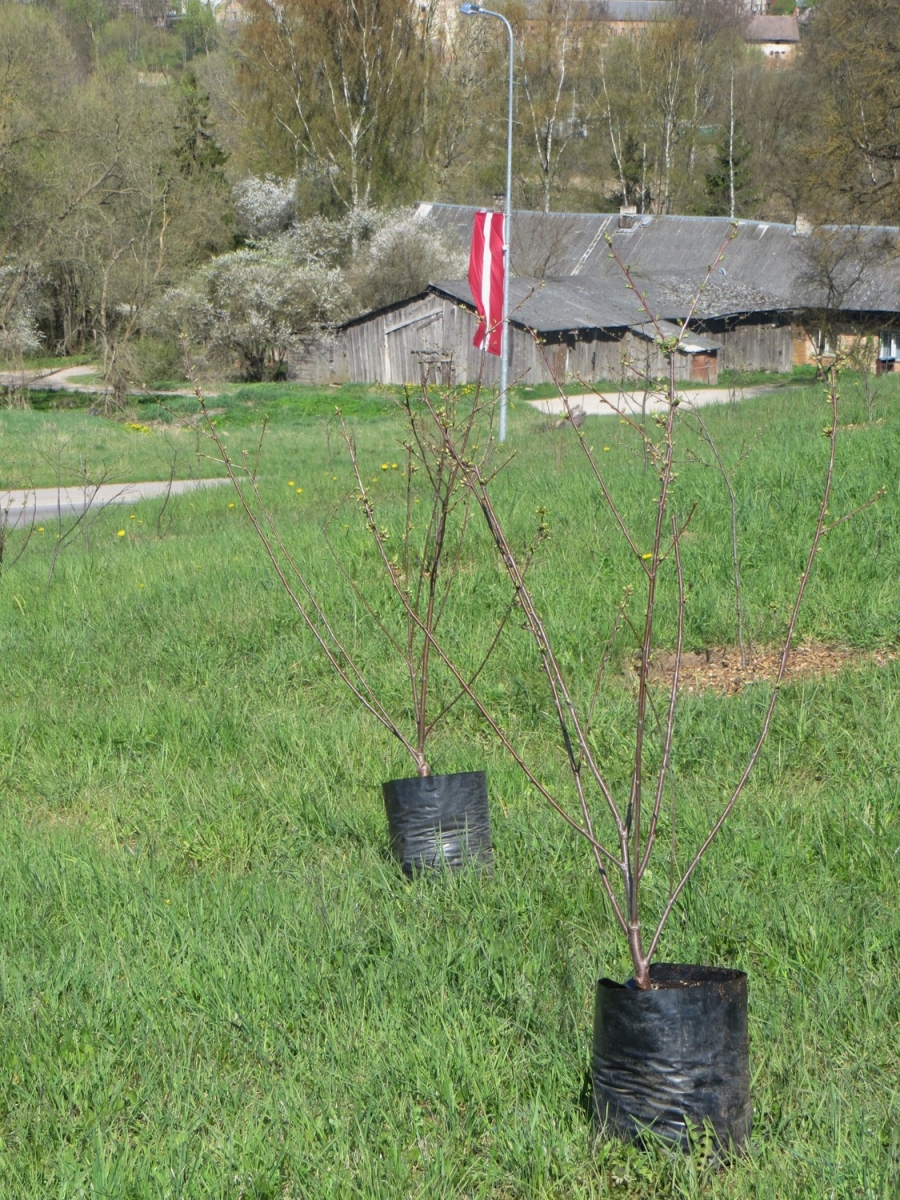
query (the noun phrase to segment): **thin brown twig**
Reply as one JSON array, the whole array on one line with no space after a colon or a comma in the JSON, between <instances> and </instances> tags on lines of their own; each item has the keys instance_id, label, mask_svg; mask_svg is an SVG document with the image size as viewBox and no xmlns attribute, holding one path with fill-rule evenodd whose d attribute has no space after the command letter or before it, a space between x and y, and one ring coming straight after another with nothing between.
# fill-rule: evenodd
<instances>
[{"instance_id":1,"label":"thin brown twig","mask_svg":"<svg viewBox=\"0 0 900 1200\"><path fill-rule=\"evenodd\" d=\"M854 508L836 520L824 526L821 533L826 534L866 509L872 506L887 494L887 488L883 486L871 496L868 500Z\"/></svg>"},{"instance_id":2,"label":"thin brown twig","mask_svg":"<svg viewBox=\"0 0 900 1200\"><path fill-rule=\"evenodd\" d=\"M246 468L238 467L231 458L207 410L202 390L196 382L185 342L184 346L186 370L206 425L208 435L216 446L222 462L244 510L263 546L277 576L293 604L334 670L355 697L405 748L415 759L415 750L392 719L367 683L361 671L334 631L317 601L311 587L293 559L279 535L267 507L261 498L257 477ZM261 524L239 481L238 473L249 479L252 493L270 533ZM306 602L298 594L288 575L288 569L298 582Z\"/></svg>"},{"instance_id":3,"label":"thin brown twig","mask_svg":"<svg viewBox=\"0 0 900 1200\"><path fill-rule=\"evenodd\" d=\"M679 530L674 514L672 520L673 543L677 576L678 598L676 644L661 762L658 773L656 794L644 852L639 869L638 885L646 870L655 844L660 811L671 761L675 716L683 648L685 600L685 585L680 550L680 540L686 526Z\"/></svg>"}]
</instances>

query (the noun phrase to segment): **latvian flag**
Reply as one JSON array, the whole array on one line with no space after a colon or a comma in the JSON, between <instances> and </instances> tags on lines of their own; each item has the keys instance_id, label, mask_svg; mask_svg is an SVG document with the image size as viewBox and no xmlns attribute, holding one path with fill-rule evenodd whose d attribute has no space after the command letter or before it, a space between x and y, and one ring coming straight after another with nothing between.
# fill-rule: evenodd
<instances>
[{"instance_id":1,"label":"latvian flag","mask_svg":"<svg viewBox=\"0 0 900 1200\"><path fill-rule=\"evenodd\" d=\"M501 354L503 289L503 215L495 212L479 211L475 214L468 278L473 297L479 316L479 323L472 342L480 349L486 341L485 349L496 356Z\"/></svg>"}]
</instances>

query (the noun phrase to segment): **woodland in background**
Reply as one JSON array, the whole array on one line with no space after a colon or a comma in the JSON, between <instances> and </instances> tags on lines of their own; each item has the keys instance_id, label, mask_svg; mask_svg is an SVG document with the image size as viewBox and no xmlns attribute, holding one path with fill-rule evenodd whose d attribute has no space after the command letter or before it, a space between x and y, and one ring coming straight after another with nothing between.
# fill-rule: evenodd
<instances>
[{"instance_id":1,"label":"woodland in background","mask_svg":"<svg viewBox=\"0 0 900 1200\"><path fill-rule=\"evenodd\" d=\"M396 210L416 199L488 205L505 184L506 34L498 21L462 17L443 27L434 0L424 9L402 0L246 0L250 18L234 33L225 33L202 0L189 0L180 19L166 27L163 6L120 16L103 0L51 0L43 5L0 4L0 350L7 358L38 353L97 352L113 385L177 373L177 326L238 372L253 377L277 360L286 322L300 328L410 294L432 275L465 269ZM896 224L900 207L900 127L895 92L900 56L890 7L871 0L819 0L794 64L775 67L741 41L741 18L727 0L681 0L675 20L653 24L636 37L601 38L602 22L577 19L585 7L563 0L506 8L516 32L514 207L606 212L631 203L641 212L730 215L792 221L799 212L815 220Z\"/></svg>"}]
</instances>

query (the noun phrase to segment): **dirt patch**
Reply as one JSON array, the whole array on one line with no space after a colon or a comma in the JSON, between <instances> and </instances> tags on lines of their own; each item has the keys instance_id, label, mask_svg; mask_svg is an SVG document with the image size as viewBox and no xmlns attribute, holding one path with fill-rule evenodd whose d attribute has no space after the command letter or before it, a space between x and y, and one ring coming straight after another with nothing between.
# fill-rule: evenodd
<instances>
[{"instance_id":1,"label":"dirt patch","mask_svg":"<svg viewBox=\"0 0 900 1200\"><path fill-rule=\"evenodd\" d=\"M682 653L679 688L691 692L711 689L724 694L736 694L748 683L774 681L780 665L781 649L756 648L747 657L747 665L742 668L739 648L726 647ZM856 668L870 662L883 667L898 657L895 651L866 652L851 648L812 644L795 647L791 652L785 676L786 682L809 676L835 676L840 670ZM652 683L666 686L670 684L674 667L674 653L657 653L653 659L650 678Z\"/></svg>"}]
</instances>

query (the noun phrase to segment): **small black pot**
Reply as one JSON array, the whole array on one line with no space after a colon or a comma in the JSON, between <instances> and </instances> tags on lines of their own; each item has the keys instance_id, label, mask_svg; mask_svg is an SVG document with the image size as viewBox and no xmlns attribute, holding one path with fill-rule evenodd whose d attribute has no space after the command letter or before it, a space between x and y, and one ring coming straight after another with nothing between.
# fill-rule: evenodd
<instances>
[{"instance_id":1,"label":"small black pot","mask_svg":"<svg viewBox=\"0 0 900 1200\"><path fill-rule=\"evenodd\" d=\"M446 868L457 870L470 861L482 867L491 867L493 859L486 779L484 771L391 780L382 785L393 853L407 876L419 871Z\"/></svg>"},{"instance_id":2,"label":"small black pot","mask_svg":"<svg viewBox=\"0 0 900 1200\"><path fill-rule=\"evenodd\" d=\"M597 983L592 1060L594 1112L601 1131L629 1141L639 1139L646 1130L687 1150L692 1134L702 1138L706 1126L714 1132L716 1157L741 1148L750 1136L752 1116L749 1086L749 1052L746 975L738 970L677 964L654 964L650 969L651 989L639 990L631 979L623 986L603 977Z\"/></svg>"}]
</instances>

